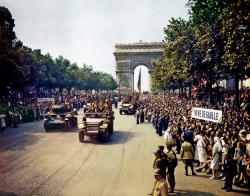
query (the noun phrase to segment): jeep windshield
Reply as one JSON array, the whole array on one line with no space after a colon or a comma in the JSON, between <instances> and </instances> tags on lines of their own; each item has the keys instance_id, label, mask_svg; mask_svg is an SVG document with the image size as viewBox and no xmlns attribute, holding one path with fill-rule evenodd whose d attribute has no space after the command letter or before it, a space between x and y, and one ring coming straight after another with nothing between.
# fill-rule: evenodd
<instances>
[{"instance_id":1,"label":"jeep windshield","mask_svg":"<svg viewBox=\"0 0 250 196\"><path fill-rule=\"evenodd\" d=\"M85 113L86 118L106 118L106 113Z\"/></svg>"},{"instance_id":2,"label":"jeep windshield","mask_svg":"<svg viewBox=\"0 0 250 196\"><path fill-rule=\"evenodd\" d=\"M67 112L67 109L62 105L53 105L51 111L54 113L58 114L62 114Z\"/></svg>"}]
</instances>

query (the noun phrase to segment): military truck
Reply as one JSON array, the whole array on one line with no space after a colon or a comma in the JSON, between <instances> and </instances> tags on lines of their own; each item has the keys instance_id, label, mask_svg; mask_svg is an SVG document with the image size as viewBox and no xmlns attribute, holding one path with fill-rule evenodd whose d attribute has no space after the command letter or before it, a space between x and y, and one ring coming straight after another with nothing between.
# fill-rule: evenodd
<instances>
[{"instance_id":1,"label":"military truck","mask_svg":"<svg viewBox=\"0 0 250 196\"><path fill-rule=\"evenodd\" d=\"M86 135L90 137L95 136L96 136L103 142L107 142L109 138L113 133L113 121L114 117L113 116L109 116L107 113L101 112L88 112L84 114L82 121L83 122L78 123L79 133L79 140L82 144L84 141L85 134Z\"/></svg>"},{"instance_id":2,"label":"military truck","mask_svg":"<svg viewBox=\"0 0 250 196\"><path fill-rule=\"evenodd\" d=\"M55 128L64 128L77 127L77 116L76 118L77 113L76 109L73 109L69 107L68 108L64 105L56 104L58 105L52 105L52 106L51 110L44 115L44 128L47 132L48 131Z\"/></svg>"},{"instance_id":3,"label":"military truck","mask_svg":"<svg viewBox=\"0 0 250 196\"><path fill-rule=\"evenodd\" d=\"M125 113L126 114L131 114L131 115L135 114L135 110L133 104L129 103L122 103L119 107L119 113L121 114Z\"/></svg>"}]
</instances>

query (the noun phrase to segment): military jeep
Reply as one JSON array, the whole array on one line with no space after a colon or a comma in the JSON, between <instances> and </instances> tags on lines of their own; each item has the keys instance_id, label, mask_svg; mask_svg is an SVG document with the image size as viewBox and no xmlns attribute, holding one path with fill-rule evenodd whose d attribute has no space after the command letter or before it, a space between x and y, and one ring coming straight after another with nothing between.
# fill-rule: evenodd
<instances>
[{"instance_id":1,"label":"military jeep","mask_svg":"<svg viewBox=\"0 0 250 196\"><path fill-rule=\"evenodd\" d=\"M111 134L112 136L113 132L113 118L110 118L106 113L100 112L87 112L89 113L85 113L81 123L78 123L79 133L79 141L83 143L85 135L90 136L88 137L96 136L97 134L98 139L99 139L104 142L107 142Z\"/></svg>"},{"instance_id":2,"label":"military jeep","mask_svg":"<svg viewBox=\"0 0 250 196\"><path fill-rule=\"evenodd\" d=\"M65 128L76 127L77 125L77 119L76 114L77 116L77 112L76 110L69 107L64 106L66 105L61 105L57 104L59 105L53 105L50 111L45 114L44 117L44 128L47 132L48 131L54 128Z\"/></svg>"}]
</instances>

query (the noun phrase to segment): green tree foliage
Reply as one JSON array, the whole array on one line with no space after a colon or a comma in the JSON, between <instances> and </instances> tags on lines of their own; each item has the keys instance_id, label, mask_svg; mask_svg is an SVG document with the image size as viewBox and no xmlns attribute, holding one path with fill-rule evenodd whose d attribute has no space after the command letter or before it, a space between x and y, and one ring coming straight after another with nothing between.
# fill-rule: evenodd
<instances>
[{"instance_id":1,"label":"green tree foliage","mask_svg":"<svg viewBox=\"0 0 250 196\"><path fill-rule=\"evenodd\" d=\"M0 84L0 93L3 93L7 86L14 88L19 88L28 83L30 74L29 73L30 66L28 62L30 59L26 52L26 48L22 46L22 43L16 39L15 33L13 31L14 25L15 27L14 20L11 14L7 8L0 7L0 79L1 77Z\"/></svg>"},{"instance_id":2,"label":"green tree foliage","mask_svg":"<svg viewBox=\"0 0 250 196\"><path fill-rule=\"evenodd\" d=\"M31 52L33 60L32 71L33 79L32 83L36 84L38 87L57 88L57 87L61 90L64 88L69 89L73 88L78 89L83 89L87 90L92 89L113 90L117 88L116 83L113 77L109 74L101 72L96 71L95 72L91 66L85 64L81 67L78 66L77 63L72 63L67 59L62 56L60 56L54 60L53 59L50 54L42 55L40 50L35 50Z\"/></svg>"},{"instance_id":3,"label":"green tree foliage","mask_svg":"<svg viewBox=\"0 0 250 196\"><path fill-rule=\"evenodd\" d=\"M235 81L236 95L236 105L239 105L238 81L250 77L246 73L247 66L249 66L250 62L250 30L249 23L250 19L249 10L250 4L250 0L242 0L240 1L232 0L230 4L223 12L220 16L220 20L221 24L220 34L224 41L225 45L224 49L224 53L222 59L224 63L227 67L226 71L232 76L234 76Z\"/></svg>"},{"instance_id":4,"label":"green tree foliage","mask_svg":"<svg viewBox=\"0 0 250 196\"><path fill-rule=\"evenodd\" d=\"M180 17L176 19L172 17L169 21L169 23L165 29L163 30L165 34L164 40L166 43L175 41L176 38L185 34L185 30L189 27L189 24L184 19L180 18Z\"/></svg>"},{"instance_id":5,"label":"green tree foliage","mask_svg":"<svg viewBox=\"0 0 250 196\"><path fill-rule=\"evenodd\" d=\"M238 103L238 80L246 79L249 75L246 70L249 65L250 54L249 49L250 41L249 24L250 18L249 14L250 0L227 0L223 1L217 0L189 0L187 4L189 8L190 17L188 21L178 18L176 19L172 18L164 30L165 35L163 56L155 65L156 71L153 76L153 81L154 87L165 89L167 87L180 86L184 82L194 83L199 79L204 79L207 84L207 92L211 96L211 89L213 84L224 79L235 78L236 100Z\"/></svg>"},{"instance_id":6,"label":"green tree foliage","mask_svg":"<svg viewBox=\"0 0 250 196\"><path fill-rule=\"evenodd\" d=\"M250 0L244 0L238 1L234 0L227 9L225 9L220 18L222 24L222 28L220 30L220 34L223 38L225 43L224 54L222 58L224 62L228 66L228 70L232 73L236 73L241 80L246 78L245 72L245 68L249 65L250 55L250 28L249 24L250 18L249 10L250 4Z\"/></svg>"},{"instance_id":7,"label":"green tree foliage","mask_svg":"<svg viewBox=\"0 0 250 196\"><path fill-rule=\"evenodd\" d=\"M188 60L189 50L191 43L193 35L192 30L187 22L181 18L176 19L172 18L166 28L164 28L165 37L164 44L164 52L162 57L160 61L155 63L155 67L156 71L153 76L153 84L155 88L160 87L165 89L168 88L173 88L180 87L180 90L183 91L183 82L188 81L190 76L189 75L189 67Z\"/></svg>"},{"instance_id":8,"label":"green tree foliage","mask_svg":"<svg viewBox=\"0 0 250 196\"><path fill-rule=\"evenodd\" d=\"M198 26L206 24L212 25L218 18L223 9L226 8L230 1L231 0L189 0L187 4L187 5L189 8L190 19L190 23L195 26Z\"/></svg>"}]
</instances>

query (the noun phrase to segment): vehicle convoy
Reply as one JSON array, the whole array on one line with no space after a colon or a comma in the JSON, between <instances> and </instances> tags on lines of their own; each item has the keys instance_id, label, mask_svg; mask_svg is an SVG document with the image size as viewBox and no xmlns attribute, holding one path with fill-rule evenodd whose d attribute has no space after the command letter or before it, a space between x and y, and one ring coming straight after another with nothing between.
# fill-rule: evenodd
<instances>
[{"instance_id":1,"label":"vehicle convoy","mask_svg":"<svg viewBox=\"0 0 250 196\"><path fill-rule=\"evenodd\" d=\"M109 138L113 133L113 124L114 116L112 111L110 114L109 114L102 112L86 112L84 116L81 123L78 123L78 128L80 129L79 134L79 141L83 143L85 135L90 136L88 137L97 136L101 141L106 142L107 142Z\"/></svg>"},{"instance_id":2,"label":"vehicle convoy","mask_svg":"<svg viewBox=\"0 0 250 196\"><path fill-rule=\"evenodd\" d=\"M65 128L76 127L77 125L77 116L76 118L77 113L76 109L73 109L64 105L63 105L57 104L59 105L53 105L51 109L51 111L47 112L44 116L44 128L47 132L48 131L54 128Z\"/></svg>"}]
</instances>

